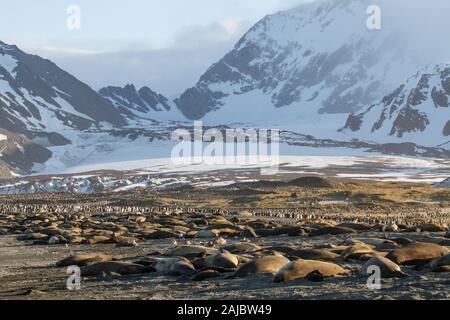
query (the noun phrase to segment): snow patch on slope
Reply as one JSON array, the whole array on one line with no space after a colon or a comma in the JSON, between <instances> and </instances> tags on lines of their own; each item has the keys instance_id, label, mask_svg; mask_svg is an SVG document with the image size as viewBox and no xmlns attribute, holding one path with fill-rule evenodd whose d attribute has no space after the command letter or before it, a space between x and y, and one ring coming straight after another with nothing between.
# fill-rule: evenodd
<instances>
[{"instance_id":1,"label":"snow patch on slope","mask_svg":"<svg viewBox=\"0 0 450 320\"><path fill-rule=\"evenodd\" d=\"M14 79L16 75L16 74L14 71L14 70L17 66L18 61L13 57L9 55L4 53L2 54L0 50L0 68L2 68L6 70Z\"/></svg>"},{"instance_id":2,"label":"snow patch on slope","mask_svg":"<svg viewBox=\"0 0 450 320\"><path fill-rule=\"evenodd\" d=\"M431 146L445 145L448 141L450 136L450 126L446 137L445 132L446 123L450 123L450 64L433 64L422 69L391 93L382 99L380 103L371 106L362 113L352 115L348 118L346 126L342 132L342 136L381 143L394 142L413 142L420 145Z\"/></svg>"}]
</instances>

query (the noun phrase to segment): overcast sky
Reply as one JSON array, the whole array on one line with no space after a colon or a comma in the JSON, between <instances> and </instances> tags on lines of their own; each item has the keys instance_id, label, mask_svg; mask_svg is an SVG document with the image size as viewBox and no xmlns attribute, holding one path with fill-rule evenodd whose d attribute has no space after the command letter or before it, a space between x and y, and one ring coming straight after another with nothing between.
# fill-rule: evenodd
<instances>
[{"instance_id":1,"label":"overcast sky","mask_svg":"<svg viewBox=\"0 0 450 320\"><path fill-rule=\"evenodd\" d=\"M123 85L127 83L135 83L138 87L146 85L169 96L174 95L195 84L201 74L213 63L220 59L253 24L266 15L301 4L308 0L98 0L42 0L36 1L24 0L2 1L2 18L0 22L0 40L11 44L15 44L27 52L38 54L53 61L96 89L106 85ZM81 30L69 30L66 25L68 16L67 9L71 5L78 5L81 10Z\"/></svg>"}]
</instances>

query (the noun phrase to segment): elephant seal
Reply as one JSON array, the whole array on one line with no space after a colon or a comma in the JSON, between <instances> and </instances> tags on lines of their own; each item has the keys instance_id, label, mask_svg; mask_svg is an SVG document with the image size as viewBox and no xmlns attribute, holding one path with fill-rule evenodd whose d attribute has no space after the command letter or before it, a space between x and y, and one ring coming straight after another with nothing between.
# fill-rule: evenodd
<instances>
[{"instance_id":1,"label":"elephant seal","mask_svg":"<svg viewBox=\"0 0 450 320\"><path fill-rule=\"evenodd\" d=\"M373 246L378 249L388 247L386 246L391 246L391 248L393 248L397 246L397 243L394 241L390 239L372 238L358 238L358 240L367 245Z\"/></svg>"},{"instance_id":2,"label":"elephant seal","mask_svg":"<svg viewBox=\"0 0 450 320\"><path fill-rule=\"evenodd\" d=\"M256 230L255 228L255 233L256 233L258 237L267 237L274 236L274 229L270 228L257 228Z\"/></svg>"},{"instance_id":3,"label":"elephant seal","mask_svg":"<svg viewBox=\"0 0 450 320\"><path fill-rule=\"evenodd\" d=\"M208 221L209 225L232 225L232 223L224 217L219 215L214 215L216 216L208 217Z\"/></svg>"},{"instance_id":4,"label":"elephant seal","mask_svg":"<svg viewBox=\"0 0 450 320\"><path fill-rule=\"evenodd\" d=\"M131 237L127 237L119 235L114 234L112 237L112 239L116 244L119 247L132 247L137 245L137 241L136 239Z\"/></svg>"},{"instance_id":5,"label":"elephant seal","mask_svg":"<svg viewBox=\"0 0 450 320\"><path fill-rule=\"evenodd\" d=\"M205 257L204 260L205 266L208 268L216 268L231 269L236 268L239 264L239 260L237 256L228 252L224 251L217 254Z\"/></svg>"},{"instance_id":6,"label":"elephant seal","mask_svg":"<svg viewBox=\"0 0 450 320\"><path fill-rule=\"evenodd\" d=\"M344 260L353 259L359 259L362 255L371 254L374 252L374 248L370 246L363 243L359 243L349 247L343 251L342 251L341 255L343 256Z\"/></svg>"},{"instance_id":7,"label":"elephant seal","mask_svg":"<svg viewBox=\"0 0 450 320\"><path fill-rule=\"evenodd\" d=\"M172 258L162 258L157 260L152 266L159 273L167 275L176 276L195 273L195 268L191 262L187 259L182 257L176 257Z\"/></svg>"},{"instance_id":8,"label":"elephant seal","mask_svg":"<svg viewBox=\"0 0 450 320\"><path fill-rule=\"evenodd\" d=\"M333 235L348 234L352 234L357 233L356 230L350 228L340 227L324 227L313 231L308 235L311 237L325 235Z\"/></svg>"},{"instance_id":9,"label":"elephant seal","mask_svg":"<svg viewBox=\"0 0 450 320\"><path fill-rule=\"evenodd\" d=\"M323 278L346 274L349 272L338 265L332 263L319 261L315 260L305 260L299 259L291 262L282 267L275 275L273 281L276 283L300 279L307 279L311 273L312 274L311 279L316 279L316 275L321 274Z\"/></svg>"},{"instance_id":10,"label":"elephant seal","mask_svg":"<svg viewBox=\"0 0 450 320\"><path fill-rule=\"evenodd\" d=\"M71 244L75 245L84 243L85 241L86 243L86 239L82 237L78 236L74 236L69 238L68 239L68 243Z\"/></svg>"},{"instance_id":11,"label":"elephant seal","mask_svg":"<svg viewBox=\"0 0 450 320\"><path fill-rule=\"evenodd\" d=\"M423 232L442 232L447 230L446 228L440 225L432 223L425 223L417 226L412 227L407 229L406 232L415 232L415 229L418 229Z\"/></svg>"},{"instance_id":12,"label":"elephant seal","mask_svg":"<svg viewBox=\"0 0 450 320\"><path fill-rule=\"evenodd\" d=\"M77 254L79 255L74 255L66 258L57 262L56 265L58 267L65 267L75 265L81 267L91 264L99 262L103 262L112 261L113 257L108 255L102 254Z\"/></svg>"},{"instance_id":13,"label":"elephant seal","mask_svg":"<svg viewBox=\"0 0 450 320\"><path fill-rule=\"evenodd\" d=\"M175 232L166 230L157 230L145 234L144 237L146 239L151 240L155 240L173 238L179 238L179 234Z\"/></svg>"},{"instance_id":14,"label":"elephant seal","mask_svg":"<svg viewBox=\"0 0 450 320\"><path fill-rule=\"evenodd\" d=\"M191 280L194 281L202 281L213 278L217 277L221 274L218 271L214 270L205 270L203 271L202 271L193 276Z\"/></svg>"},{"instance_id":15,"label":"elephant seal","mask_svg":"<svg viewBox=\"0 0 450 320\"><path fill-rule=\"evenodd\" d=\"M240 232L240 236L243 237L250 238L254 238L258 237L257 233L255 231L252 227L248 226L247 226Z\"/></svg>"},{"instance_id":16,"label":"elephant seal","mask_svg":"<svg viewBox=\"0 0 450 320\"><path fill-rule=\"evenodd\" d=\"M286 235L294 237L295 236L303 236L307 234L304 227L303 229L301 226L291 225L286 225L284 226L278 227L272 230L271 235L273 236L277 236Z\"/></svg>"},{"instance_id":17,"label":"elephant seal","mask_svg":"<svg viewBox=\"0 0 450 320\"><path fill-rule=\"evenodd\" d=\"M308 228L319 229L325 227L333 227L337 224L332 221L329 221L321 219L304 219L299 221L298 220L297 224Z\"/></svg>"},{"instance_id":18,"label":"elephant seal","mask_svg":"<svg viewBox=\"0 0 450 320\"><path fill-rule=\"evenodd\" d=\"M433 269L440 268L438 267L450 266L450 253L448 253L443 256L439 258L435 259L430 262L429 267Z\"/></svg>"},{"instance_id":19,"label":"elephant seal","mask_svg":"<svg viewBox=\"0 0 450 320\"><path fill-rule=\"evenodd\" d=\"M372 230L372 226L368 224L362 223L342 223L336 226L337 227L349 228L358 231L368 231Z\"/></svg>"},{"instance_id":20,"label":"elephant seal","mask_svg":"<svg viewBox=\"0 0 450 320\"><path fill-rule=\"evenodd\" d=\"M433 259L438 258L448 253L449 251L447 248L433 243L415 242L401 248L395 249L385 257L396 263L402 265L418 265L423 264Z\"/></svg>"},{"instance_id":21,"label":"elephant seal","mask_svg":"<svg viewBox=\"0 0 450 320\"><path fill-rule=\"evenodd\" d=\"M236 255L236 256L238 259L240 265L243 264L247 263L253 260L255 257L249 254L239 254L241 255Z\"/></svg>"},{"instance_id":22,"label":"elephant seal","mask_svg":"<svg viewBox=\"0 0 450 320\"><path fill-rule=\"evenodd\" d=\"M48 240L48 244L51 245L64 244L68 243L68 241L64 236L60 235L54 235Z\"/></svg>"},{"instance_id":23,"label":"elephant seal","mask_svg":"<svg viewBox=\"0 0 450 320\"><path fill-rule=\"evenodd\" d=\"M153 265L158 259L154 257L145 257L136 261L134 261L134 263L145 266L151 267L154 269L151 271L156 272L156 270L152 267Z\"/></svg>"},{"instance_id":24,"label":"elephant seal","mask_svg":"<svg viewBox=\"0 0 450 320\"><path fill-rule=\"evenodd\" d=\"M81 276L96 276L106 272L107 273L113 273L123 275L127 275L145 273L151 271L152 269L146 266L141 265L137 264L124 262L114 261L109 261L105 262L100 262L90 265L81 268Z\"/></svg>"},{"instance_id":25,"label":"elephant seal","mask_svg":"<svg viewBox=\"0 0 450 320\"><path fill-rule=\"evenodd\" d=\"M198 231L195 237L197 238L204 239L216 238L219 237L220 233L218 230L214 229L209 229L207 230L202 230Z\"/></svg>"},{"instance_id":26,"label":"elephant seal","mask_svg":"<svg viewBox=\"0 0 450 320\"><path fill-rule=\"evenodd\" d=\"M94 244L105 244L110 243L112 242L111 237L107 236L92 236L88 241L88 243L93 245Z\"/></svg>"},{"instance_id":27,"label":"elephant seal","mask_svg":"<svg viewBox=\"0 0 450 320\"><path fill-rule=\"evenodd\" d=\"M264 255L265 252L269 252L273 251L282 253L283 254L288 255L296 251L294 248L286 246L272 246L268 247L265 247L255 252L256 253L258 254L261 253Z\"/></svg>"},{"instance_id":28,"label":"elephant seal","mask_svg":"<svg viewBox=\"0 0 450 320\"><path fill-rule=\"evenodd\" d=\"M326 249L299 249L288 253L290 257L295 257L296 259L315 260L335 261L340 255L330 251Z\"/></svg>"},{"instance_id":29,"label":"elephant seal","mask_svg":"<svg viewBox=\"0 0 450 320\"><path fill-rule=\"evenodd\" d=\"M35 233L26 233L17 237L17 240L21 241L34 240L42 240L43 242L47 242L49 238L49 235L37 232Z\"/></svg>"},{"instance_id":30,"label":"elephant seal","mask_svg":"<svg viewBox=\"0 0 450 320\"><path fill-rule=\"evenodd\" d=\"M261 250L261 247L255 244L254 244L247 242L238 242L240 243L236 243L228 245L222 248L229 252L234 254L239 253L249 253Z\"/></svg>"},{"instance_id":31,"label":"elephant seal","mask_svg":"<svg viewBox=\"0 0 450 320\"><path fill-rule=\"evenodd\" d=\"M169 251L165 255L169 257L187 257L187 256L191 257L195 256L200 257L200 256L216 254L219 252L217 249L212 248L203 246L195 245L184 245L173 248Z\"/></svg>"},{"instance_id":32,"label":"elephant seal","mask_svg":"<svg viewBox=\"0 0 450 320\"><path fill-rule=\"evenodd\" d=\"M287 235L290 237L298 237L307 236L307 234L311 231L307 229L302 227L296 226L297 227L292 227Z\"/></svg>"},{"instance_id":33,"label":"elephant seal","mask_svg":"<svg viewBox=\"0 0 450 320\"><path fill-rule=\"evenodd\" d=\"M372 266L376 266L380 268L382 278L388 278L405 277L408 275L402 271L399 265L388 259L383 257L373 257L365 263L362 269L362 274L366 276L373 275L368 269Z\"/></svg>"},{"instance_id":34,"label":"elephant seal","mask_svg":"<svg viewBox=\"0 0 450 320\"><path fill-rule=\"evenodd\" d=\"M243 265L231 276L228 278L240 278L245 277L249 275L261 273L270 273L274 274L285 265L290 262L288 259L282 256L273 255L271 256L264 256L251 261Z\"/></svg>"},{"instance_id":35,"label":"elephant seal","mask_svg":"<svg viewBox=\"0 0 450 320\"><path fill-rule=\"evenodd\" d=\"M405 246L410 244L413 243L414 243L414 241L410 239L406 238L392 238L389 240L391 240L400 245L401 245Z\"/></svg>"}]
</instances>

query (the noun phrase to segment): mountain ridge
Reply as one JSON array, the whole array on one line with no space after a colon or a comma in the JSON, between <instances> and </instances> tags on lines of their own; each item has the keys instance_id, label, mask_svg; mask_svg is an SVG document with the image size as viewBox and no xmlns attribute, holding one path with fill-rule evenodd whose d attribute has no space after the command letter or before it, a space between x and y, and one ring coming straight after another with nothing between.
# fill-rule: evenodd
<instances>
[{"instance_id":1,"label":"mountain ridge","mask_svg":"<svg viewBox=\"0 0 450 320\"><path fill-rule=\"evenodd\" d=\"M387 19L381 32L366 29L366 5L373 2L366 0L321 0L264 17L238 41L233 49L204 73L194 87L189 88L176 99L169 99L147 87L137 89L132 83L122 87L108 86L96 91L63 70L49 60L25 53L15 46L0 42L0 128L8 139L0 141L0 150L7 147L0 157L0 173L27 174L38 172L52 173L48 169L61 170L74 166L89 165L94 162L137 160L142 156L154 155L152 149L158 149L158 155L169 157L170 133L177 128L190 128L185 119L202 119L206 127L228 126L278 128L290 133L283 143L296 147L360 149L367 152L425 157L447 157L450 150L450 120L448 114L450 83L450 70L446 66L442 71L430 70L428 79L423 79L422 61L416 61L417 57L389 26L392 20ZM373 3L390 4L388 0L377 0ZM430 59L436 68L437 59Z\"/></svg>"},{"instance_id":2,"label":"mountain ridge","mask_svg":"<svg viewBox=\"0 0 450 320\"><path fill-rule=\"evenodd\" d=\"M0 83L1 87L0 100L1 111L3 116L2 127L12 131L27 132L48 130L58 122L60 126L70 127L74 129L83 130L98 122L106 122L118 126L126 124L125 119L106 101L87 85L65 71L49 60L40 57L36 55L27 54L15 46L10 46L0 41L0 59L9 61L9 69L0 68ZM45 120L46 116L54 119L52 124Z\"/></svg>"},{"instance_id":3,"label":"mountain ridge","mask_svg":"<svg viewBox=\"0 0 450 320\"><path fill-rule=\"evenodd\" d=\"M100 89L98 92L101 96L111 102L121 114L127 118L136 119L140 118L158 120L182 120L182 115L169 99L163 95L155 92L147 86L143 86L138 91L133 84L128 84L123 87L113 86L108 86Z\"/></svg>"},{"instance_id":4,"label":"mountain ridge","mask_svg":"<svg viewBox=\"0 0 450 320\"><path fill-rule=\"evenodd\" d=\"M344 127L341 131L355 133L355 137L365 137L380 141L384 138L391 137L412 141L427 142L427 145L437 145L447 142L450 138L450 63L441 63L439 64L431 64L420 70L414 75L409 78L391 93L385 96L379 103L372 105L362 112L350 115Z\"/></svg>"},{"instance_id":5,"label":"mountain ridge","mask_svg":"<svg viewBox=\"0 0 450 320\"><path fill-rule=\"evenodd\" d=\"M239 98L254 92L267 97L267 103L283 112L288 106L294 106L296 110L290 110L291 114L301 115L305 110L314 109L315 114L351 113L373 103L396 85L395 81L401 81L410 73L417 70L412 57L406 56L399 35L388 30L374 31L366 29L367 7L365 0L347 0L343 1L317 1L271 15L265 17L249 30L238 42L235 47L203 74L195 86L186 90L175 102L188 119L199 119L244 100Z\"/></svg>"}]
</instances>

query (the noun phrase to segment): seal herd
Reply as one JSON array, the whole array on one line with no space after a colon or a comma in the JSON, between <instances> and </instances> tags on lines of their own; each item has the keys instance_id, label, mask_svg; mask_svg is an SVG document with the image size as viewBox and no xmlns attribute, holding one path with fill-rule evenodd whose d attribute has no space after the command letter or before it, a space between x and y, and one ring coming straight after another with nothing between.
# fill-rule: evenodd
<instances>
[{"instance_id":1,"label":"seal herd","mask_svg":"<svg viewBox=\"0 0 450 320\"><path fill-rule=\"evenodd\" d=\"M384 218L380 217L367 220L349 215L335 220L333 215L318 217L272 217L260 216L248 211L227 213L210 210L156 208L118 207L86 208L82 206L53 207L34 205L18 209L3 207L0 216L0 235L13 235L26 245L63 246L82 248L88 246L101 249L103 243L125 248L154 243L163 244L164 250L158 251L149 250L142 256L124 259L112 256L107 253L75 253L57 262L56 267L79 266L83 277L94 277L108 275L157 274L180 278L190 281L205 281L220 277L227 281L259 274L271 274L274 283L302 280L320 282L332 277L370 277L373 267L378 268L382 279L408 277L411 271L430 272L450 272L450 232L448 228L448 216L441 214L432 219L417 215ZM262 240L271 238L282 239L284 244L271 246ZM325 243L314 243L316 239L326 239ZM297 239L296 245L292 245L292 239Z\"/></svg>"}]
</instances>

